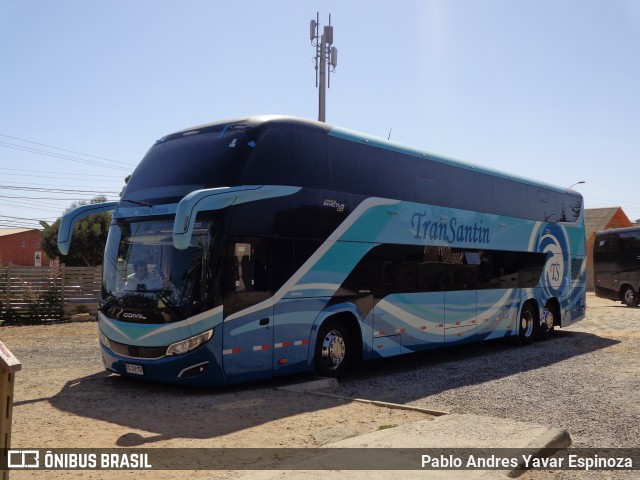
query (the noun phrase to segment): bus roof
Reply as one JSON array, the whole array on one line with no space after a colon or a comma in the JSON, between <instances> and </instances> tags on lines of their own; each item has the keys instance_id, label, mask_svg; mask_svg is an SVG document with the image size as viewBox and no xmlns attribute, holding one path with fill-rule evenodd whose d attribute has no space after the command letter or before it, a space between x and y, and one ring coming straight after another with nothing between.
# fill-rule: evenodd
<instances>
[{"instance_id":1,"label":"bus roof","mask_svg":"<svg viewBox=\"0 0 640 480\"><path fill-rule=\"evenodd\" d=\"M632 233L640 231L640 225L635 225L635 226L615 228L608 229L596 232L596 235L600 236L613 235L624 233Z\"/></svg>"},{"instance_id":2,"label":"bus roof","mask_svg":"<svg viewBox=\"0 0 640 480\"><path fill-rule=\"evenodd\" d=\"M360 132L329 124L293 116L281 115L258 115L220 121L187 128L161 138L162 141L170 140L192 132L198 132L223 128L237 128L241 127L254 128L272 126L305 128L324 131L327 135L376 148L411 156L459 168L510 180L542 188L561 193L570 193L581 198L580 192L564 187L512 174L481 165L455 159L425 151L421 149Z\"/></svg>"},{"instance_id":3,"label":"bus roof","mask_svg":"<svg viewBox=\"0 0 640 480\"><path fill-rule=\"evenodd\" d=\"M252 116L196 126L163 137L151 147L131 176L123 193L123 199L130 203L159 205L177 203L188 194L197 190L246 185L277 185L338 192L366 197L379 197L431 205L435 205L533 220L569 223L579 220L583 212L582 196L576 191L526 179L488 168L439 156L408 146L320 122L288 116Z\"/></svg>"}]
</instances>

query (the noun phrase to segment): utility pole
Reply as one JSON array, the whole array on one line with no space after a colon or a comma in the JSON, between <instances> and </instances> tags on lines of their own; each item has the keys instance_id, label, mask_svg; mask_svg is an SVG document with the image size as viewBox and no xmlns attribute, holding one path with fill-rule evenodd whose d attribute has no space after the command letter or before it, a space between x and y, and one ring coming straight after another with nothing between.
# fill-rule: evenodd
<instances>
[{"instance_id":1,"label":"utility pole","mask_svg":"<svg viewBox=\"0 0 640 480\"><path fill-rule=\"evenodd\" d=\"M333 42L333 28L331 25L331 15L329 15L329 25L323 27L323 32L320 36L319 13L318 11L316 20L311 19L310 26L310 37L311 45L316 48L316 54L314 59L316 74L316 86L319 90L319 109L318 120L325 123L326 103L326 93L325 84L330 88L330 73L335 70L337 63L337 48L332 46ZM330 65L327 70L327 63Z\"/></svg>"}]
</instances>

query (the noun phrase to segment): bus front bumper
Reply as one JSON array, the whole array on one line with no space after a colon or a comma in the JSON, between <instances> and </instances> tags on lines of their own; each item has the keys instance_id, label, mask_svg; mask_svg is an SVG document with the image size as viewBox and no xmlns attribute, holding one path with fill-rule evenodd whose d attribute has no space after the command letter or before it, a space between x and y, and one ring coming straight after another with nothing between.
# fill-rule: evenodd
<instances>
[{"instance_id":1,"label":"bus front bumper","mask_svg":"<svg viewBox=\"0 0 640 480\"><path fill-rule=\"evenodd\" d=\"M229 384L223 371L221 360L215 352L221 352L221 336L214 336L211 340L191 351L180 355L165 356L155 359L137 358L120 355L101 342L103 364L108 371L130 377L153 381L186 385L217 386Z\"/></svg>"}]
</instances>

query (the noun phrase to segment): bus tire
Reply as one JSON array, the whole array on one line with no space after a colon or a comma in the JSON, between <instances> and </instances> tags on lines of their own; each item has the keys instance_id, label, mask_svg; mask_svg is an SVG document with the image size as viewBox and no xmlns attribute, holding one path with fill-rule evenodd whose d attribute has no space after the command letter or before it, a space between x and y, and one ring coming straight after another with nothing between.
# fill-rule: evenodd
<instances>
[{"instance_id":1,"label":"bus tire","mask_svg":"<svg viewBox=\"0 0 640 480\"><path fill-rule=\"evenodd\" d=\"M631 286L627 285L627 286L623 287L621 295L622 303L629 307L635 307L638 305L638 301L637 296L634 290Z\"/></svg>"},{"instance_id":2,"label":"bus tire","mask_svg":"<svg viewBox=\"0 0 640 480\"><path fill-rule=\"evenodd\" d=\"M329 319L321 325L318 335L315 350L314 361L316 373L320 376L331 377L337 377L343 374L347 369L353 356L353 351L349 328L345 321L341 322L335 320Z\"/></svg>"},{"instance_id":3,"label":"bus tire","mask_svg":"<svg viewBox=\"0 0 640 480\"><path fill-rule=\"evenodd\" d=\"M536 329L536 322L537 314L531 303L525 303L522 308L518 325L518 332L515 339L518 345L529 345L532 341L534 337Z\"/></svg>"},{"instance_id":4,"label":"bus tire","mask_svg":"<svg viewBox=\"0 0 640 480\"><path fill-rule=\"evenodd\" d=\"M557 316L559 319L559 312L556 305L550 299L545 305L542 316L540 319L538 327L538 333L537 337L542 340L546 340L552 336L554 331L555 323Z\"/></svg>"}]
</instances>

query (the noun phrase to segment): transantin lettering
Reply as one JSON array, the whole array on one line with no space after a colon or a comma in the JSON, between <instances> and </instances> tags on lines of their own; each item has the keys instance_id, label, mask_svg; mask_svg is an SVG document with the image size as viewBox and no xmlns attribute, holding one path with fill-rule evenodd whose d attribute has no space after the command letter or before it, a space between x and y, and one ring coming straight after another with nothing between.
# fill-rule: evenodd
<instances>
[{"instance_id":1,"label":"transantin lettering","mask_svg":"<svg viewBox=\"0 0 640 480\"><path fill-rule=\"evenodd\" d=\"M482 225L482 221L471 224L460 222L456 216L448 220L444 220L434 221L427 218L427 212L415 213L412 217L411 226L415 231L414 238L426 239L434 241L439 241L451 244L460 243L490 244L490 228Z\"/></svg>"}]
</instances>

